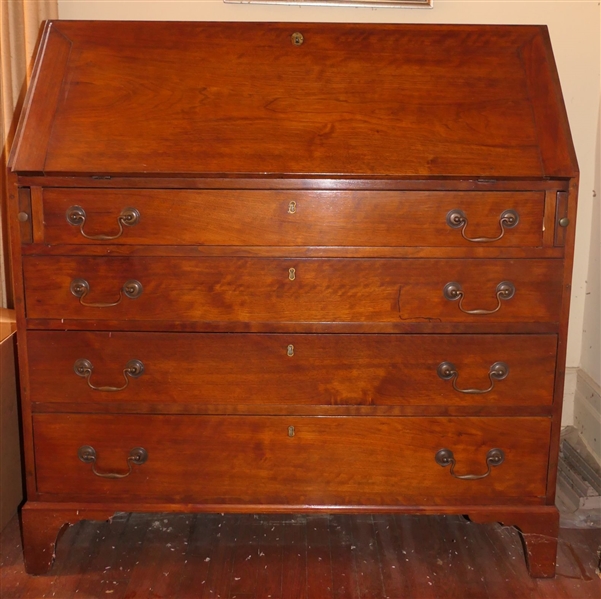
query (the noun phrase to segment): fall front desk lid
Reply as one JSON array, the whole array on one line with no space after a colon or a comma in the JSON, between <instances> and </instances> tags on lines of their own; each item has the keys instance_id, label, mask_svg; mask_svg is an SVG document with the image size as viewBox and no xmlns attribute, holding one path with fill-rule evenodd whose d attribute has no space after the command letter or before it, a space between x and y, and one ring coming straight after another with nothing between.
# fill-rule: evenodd
<instances>
[{"instance_id":1,"label":"fall front desk lid","mask_svg":"<svg viewBox=\"0 0 601 599\"><path fill-rule=\"evenodd\" d=\"M9 164L18 173L158 176L363 177L402 178L533 178L574 176L577 167L546 27L532 26L464 26L256 23L98 22L56 21L45 24L29 91Z\"/></svg>"}]
</instances>

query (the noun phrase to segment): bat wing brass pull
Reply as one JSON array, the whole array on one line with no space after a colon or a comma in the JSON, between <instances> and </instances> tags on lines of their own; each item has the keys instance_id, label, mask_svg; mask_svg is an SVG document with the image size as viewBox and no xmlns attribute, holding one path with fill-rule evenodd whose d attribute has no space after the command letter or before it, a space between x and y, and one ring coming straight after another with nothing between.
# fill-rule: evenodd
<instances>
[{"instance_id":1,"label":"bat wing brass pull","mask_svg":"<svg viewBox=\"0 0 601 599\"><path fill-rule=\"evenodd\" d=\"M489 310L481 309L467 310L463 307L463 303L465 295L461 284L457 282L448 282L443 289L444 298L450 301L455 301L459 300L459 309L466 314L477 315L495 314L501 307L502 301L506 301L512 298L515 294L516 290L512 282L504 281L497 285L496 292L497 304L496 308Z\"/></svg>"},{"instance_id":2,"label":"bat wing brass pull","mask_svg":"<svg viewBox=\"0 0 601 599\"><path fill-rule=\"evenodd\" d=\"M66 212L66 219L69 224L73 226L78 226L80 231L81 235L88 239L104 241L117 239L124 233L124 226L134 226L140 221L140 213L136 208L128 207L123 209L117 219L119 230L116 235L89 235L84 231L84 227L87 216L85 211L81 206L75 205L68 208Z\"/></svg>"},{"instance_id":3,"label":"bat wing brass pull","mask_svg":"<svg viewBox=\"0 0 601 599\"><path fill-rule=\"evenodd\" d=\"M104 386L97 386L93 385L90 379L94 368L92 363L86 359L77 359L73 368L75 373L79 376L85 378L89 387L95 391L110 392L116 392L121 391L128 387L130 378L139 378L144 372L144 364L139 360L135 359L128 362L123 370L123 375L125 379L125 384L120 387Z\"/></svg>"},{"instance_id":4,"label":"bat wing brass pull","mask_svg":"<svg viewBox=\"0 0 601 599\"><path fill-rule=\"evenodd\" d=\"M454 470L456 463L453 452L449 449L442 449L437 452L435 456L436 463L443 467L451 465L450 474L454 477L463 480L476 480L486 478L491 472L491 467L495 467L501 465L504 461L505 457L504 453L501 449L495 448L489 450L486 458L487 470L484 474L478 475L471 474L463 475L455 474Z\"/></svg>"},{"instance_id":5,"label":"bat wing brass pull","mask_svg":"<svg viewBox=\"0 0 601 599\"><path fill-rule=\"evenodd\" d=\"M102 478L115 479L119 479L124 478L130 475L132 471L132 465L142 465L148 460L148 452L142 447L136 447L131 450L127 459L128 471L125 473L107 473L99 472L96 467L97 455L96 450L90 446L81 446L78 451L78 457L83 463L92 463L92 470L95 475Z\"/></svg>"},{"instance_id":6,"label":"bat wing brass pull","mask_svg":"<svg viewBox=\"0 0 601 599\"><path fill-rule=\"evenodd\" d=\"M440 378L444 380L451 380L453 389L458 392L466 394L484 394L493 390L495 381L499 381L504 379L508 376L509 368L507 364L503 362L496 362L490 366L489 373L490 386L485 389L459 389L456 384L459 373L454 364L450 362L442 362L437 369L437 373Z\"/></svg>"},{"instance_id":7,"label":"bat wing brass pull","mask_svg":"<svg viewBox=\"0 0 601 599\"><path fill-rule=\"evenodd\" d=\"M463 238L470 242L481 243L486 243L498 241L504 236L506 229L514 228L519 222L519 214L514 210L510 209L503 212L499 218L499 223L501 231L499 235L493 238L483 237L479 237L473 238L466 236L465 232L468 222L467 217L463 211L458 209L454 209L447 214L446 221L447 225L454 229L460 229Z\"/></svg>"},{"instance_id":8,"label":"bat wing brass pull","mask_svg":"<svg viewBox=\"0 0 601 599\"><path fill-rule=\"evenodd\" d=\"M117 306L122 300L124 295L131 299L135 299L139 297L143 291L143 286L138 280L128 280L119 291L119 297L117 301L108 303L100 302L95 303L91 302L83 302L84 298L90 293L90 284L84 279L73 279L70 285L70 290L73 295L78 298L81 305L88 307L92 307L103 308Z\"/></svg>"}]
</instances>

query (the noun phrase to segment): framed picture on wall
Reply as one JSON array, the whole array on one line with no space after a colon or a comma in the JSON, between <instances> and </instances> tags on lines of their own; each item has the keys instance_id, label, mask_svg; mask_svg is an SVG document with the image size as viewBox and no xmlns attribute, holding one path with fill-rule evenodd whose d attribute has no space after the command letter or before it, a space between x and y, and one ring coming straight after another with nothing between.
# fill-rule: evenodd
<instances>
[{"instance_id":1,"label":"framed picture on wall","mask_svg":"<svg viewBox=\"0 0 601 599\"><path fill-rule=\"evenodd\" d=\"M433 0L224 0L225 3L254 4L269 4L300 5L337 6L346 6L376 8L432 8L433 4Z\"/></svg>"}]
</instances>

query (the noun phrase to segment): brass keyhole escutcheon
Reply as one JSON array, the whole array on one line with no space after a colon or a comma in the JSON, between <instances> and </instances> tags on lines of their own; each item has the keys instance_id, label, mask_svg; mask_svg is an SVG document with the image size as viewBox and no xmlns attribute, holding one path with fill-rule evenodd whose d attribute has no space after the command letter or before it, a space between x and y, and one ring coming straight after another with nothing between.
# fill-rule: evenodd
<instances>
[{"instance_id":1,"label":"brass keyhole escutcheon","mask_svg":"<svg viewBox=\"0 0 601 599\"><path fill-rule=\"evenodd\" d=\"M302 45L304 41L304 37L300 32L296 32L291 35L291 41L293 45L298 46Z\"/></svg>"},{"instance_id":2,"label":"brass keyhole escutcheon","mask_svg":"<svg viewBox=\"0 0 601 599\"><path fill-rule=\"evenodd\" d=\"M288 436L290 437L294 437L295 433L295 427L293 426L289 426L288 429Z\"/></svg>"},{"instance_id":3,"label":"brass keyhole escutcheon","mask_svg":"<svg viewBox=\"0 0 601 599\"><path fill-rule=\"evenodd\" d=\"M294 356L294 345L291 344L287 346L287 356L290 357Z\"/></svg>"},{"instance_id":4,"label":"brass keyhole escutcheon","mask_svg":"<svg viewBox=\"0 0 601 599\"><path fill-rule=\"evenodd\" d=\"M294 281L296 277L296 272L295 268L290 268L289 271L289 280Z\"/></svg>"},{"instance_id":5,"label":"brass keyhole escutcheon","mask_svg":"<svg viewBox=\"0 0 601 599\"><path fill-rule=\"evenodd\" d=\"M289 204L288 211L288 213L292 214L296 213L297 207L297 205L295 201L291 201Z\"/></svg>"}]
</instances>

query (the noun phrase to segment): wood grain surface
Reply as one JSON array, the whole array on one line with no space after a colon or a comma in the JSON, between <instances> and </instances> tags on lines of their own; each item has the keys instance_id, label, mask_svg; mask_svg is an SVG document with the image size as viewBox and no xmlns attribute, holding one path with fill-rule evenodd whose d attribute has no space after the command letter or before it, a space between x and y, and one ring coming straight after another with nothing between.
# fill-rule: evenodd
<instances>
[{"instance_id":1,"label":"wood grain surface","mask_svg":"<svg viewBox=\"0 0 601 599\"><path fill-rule=\"evenodd\" d=\"M377 406L388 405L443 406L447 405L512 406L550 405L554 381L556 337L552 335L421 335L226 334L62 332L30 331L27 336L31 372L30 389L33 402L137 403L156 403L223 405L352 405ZM491 365L502 360L510 368L507 378L496 382L490 393L466 394L454 390L451 381L442 380L437 374L438 364L453 361L458 371L457 387L461 389L487 389L490 385L489 373ZM144 366L143 376L129 380L126 388L116 393L92 390L85 379L76 375L73 364L83 357L94 365L90 383L96 386L122 387L125 383L123 370L131 359L140 360Z\"/></svg>"},{"instance_id":2,"label":"wood grain surface","mask_svg":"<svg viewBox=\"0 0 601 599\"><path fill-rule=\"evenodd\" d=\"M25 574L16 516L0 536L1 593L8 599L37 599L54 594L62 599L112 597L116 599L147 597L170 599L207 599L218 596L228 599L308 599L376 599L410 597L445 599L541 599L560 598L599 599L601 582L595 573L599 540L597 530L560 528L556 578L532 580L524 564L522 544L517 529L496 523L475 524L460 516L379 515L219 514L151 514L122 514L107 522L82 522L68 529L59 543L55 565L47 576L33 577Z\"/></svg>"},{"instance_id":3,"label":"wood grain surface","mask_svg":"<svg viewBox=\"0 0 601 599\"><path fill-rule=\"evenodd\" d=\"M35 414L33 418L38 492L48 499L61 496L70 500L137 500L219 504L359 505L450 504L468 501L489 503L499 497L541 496L545 494L550 422L549 418L454 418L340 417L182 416ZM459 480L433 460L440 448L452 449L457 461L457 475L486 473L486 453L497 446L505 452L506 460L481 480ZM94 447L98 457L96 466L100 472L127 473L127 456L133 447L142 447L148 451L148 462L133 466L131 475L116 481L99 477L92 472L92 464L78 460L78 449L86 444Z\"/></svg>"},{"instance_id":4,"label":"wood grain surface","mask_svg":"<svg viewBox=\"0 0 601 599\"><path fill-rule=\"evenodd\" d=\"M177 567L174 553L152 543L143 552L151 574L138 573L123 586L123 597L134 597L148 575L154 598L205 587L238 598L296 588L298 596L377 597L388 592L407 597L428 572L422 564L404 578L393 571L406 551L442 555L446 547L437 534L426 547L383 526L385 521L346 518L352 512L379 514L386 512L467 514L479 522L500 520L521 530L531 577L554 575L559 519L554 500L576 212L578 169L546 27L252 23L52 22L45 25L10 163L9 216L17 309L27 501L22 513L25 566L33 575L45 572L53 561L56 535L65 524L126 511L290 512L338 511L336 524L320 519L302 533L265 531L264 538L282 545L282 586L264 572L256 575L245 554L254 532L224 521L197 530L191 518L178 520L172 527L194 541L197 555L211 545L219 567L202 566L183 584L162 577L159 566ZM457 209L466 213L465 237L495 238L501 234L500 213L511 208L519 214L519 224L494 241L470 241L446 223L448 213ZM479 596L459 585L472 574L467 566L445 586L421 585L419 597ZM63 577L53 592L62 599L96 592L77 564L74 577ZM510 556L495 544L496 573L492 596L502 598L500 579L512 581ZM126 520L118 517L113 535L131 549L159 532L138 530L126 540ZM119 213L132 206L141 220L113 240L84 237L119 233ZM476 480L459 479L433 459L442 447L454 451L456 476L488 474ZM505 361L510 373L484 393L461 393L467 389L486 390L492 363ZM87 555L91 570L102 568L111 551L100 544ZM142 445L148 452L148 462L128 468L128 452ZM67 223L66 211L80 205L86 213L84 228ZM94 370L87 381L72 370L76 359L90 359ZM486 453L495 447L505 451L505 463L487 470ZM435 372L441 361L454 363L456 387ZM83 463L76 453L85 444L96 448L97 463ZM123 295L124 283L135 279L144 289L136 300ZM132 378L123 369L132 358L144 362L143 376ZM462 300L450 302L442 292L451 281L462 287ZM78 299L69 289L75 279L86 279L90 292ZM515 286L515 296L500 302L496 287L506 281ZM86 550L93 527L84 524L78 548ZM30 580L27 593L41 596L42 582ZM473 563L474 548L460 546L463 561ZM290 43L295 30L305 37L300 47ZM89 387L125 387L113 392Z\"/></svg>"},{"instance_id":5,"label":"wood grain surface","mask_svg":"<svg viewBox=\"0 0 601 599\"><path fill-rule=\"evenodd\" d=\"M66 244L106 245L117 244L166 246L173 245L262 246L453 247L540 247L542 243L543 192L515 192L493 193L469 192L408 192L258 191L104 190L44 189L44 243L51 245ZM113 236L119 233L118 218L123 208L134 207L140 214L139 224L125 228L119 239L103 241L85 239L79 227L67 223L66 213L71 206L81 206L86 214L84 234ZM492 242L470 242L463 238L460 230L449 227L446 221L447 213L460 209L467 219L466 236L474 238L502 238ZM509 209L517 211L519 224L502 232L500 216Z\"/></svg>"},{"instance_id":6,"label":"wood grain surface","mask_svg":"<svg viewBox=\"0 0 601 599\"><path fill-rule=\"evenodd\" d=\"M198 321L328 322L446 322L450 323L515 322L556 322L561 295L561 269L555 260L427 260L194 258L42 257L24 257L25 283L28 289L27 314L29 318L104 319L121 319L129 322L164 319ZM442 290L448 282L459 282L465 291L464 310L494 310L499 304L496 295L497 285L504 281L511 281L517 289L514 298L501 302L500 310L492 314L467 314L460 309L459 302L446 300ZM118 305L104 308L84 306L70 291L71 281L82 278L90 284L90 294L84 298L86 302L114 303L118 301L124 284L129 280L137 280L143 285L143 292L136 300L123 296Z\"/></svg>"},{"instance_id":7,"label":"wood grain surface","mask_svg":"<svg viewBox=\"0 0 601 599\"><path fill-rule=\"evenodd\" d=\"M44 112L53 116L52 129L24 126L20 148L25 148L37 136L41 152L18 151L10 163L20 172L124 174L320 174L392 177L415 176L455 176L512 177L573 176L575 169L573 154L554 152L554 160L541 161L553 143L544 133L549 120L562 117L558 84L540 65L547 63L545 28L395 25L251 23L101 23L55 22L48 25L49 41L39 58L41 72L48 74L63 45L70 49L66 64L58 61L52 82L61 93L51 95L48 107L45 87L32 95L32 116ZM299 29L306 41L296 48L291 42L291 35ZM563 146L572 141L563 135Z\"/></svg>"}]
</instances>

